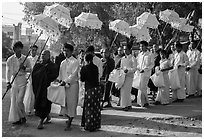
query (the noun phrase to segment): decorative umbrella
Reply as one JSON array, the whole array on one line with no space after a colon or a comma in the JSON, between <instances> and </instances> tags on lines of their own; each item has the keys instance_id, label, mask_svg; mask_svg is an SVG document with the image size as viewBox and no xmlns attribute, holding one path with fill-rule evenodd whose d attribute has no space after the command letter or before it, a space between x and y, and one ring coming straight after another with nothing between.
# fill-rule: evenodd
<instances>
[{"instance_id":1,"label":"decorative umbrella","mask_svg":"<svg viewBox=\"0 0 204 139\"><path fill-rule=\"evenodd\" d=\"M43 14L38 14L40 15L36 15L32 16L28 23L35 31L36 29L36 32L41 31L43 31L44 34L50 37L50 39L57 41L60 36L60 32L58 26L59 24L54 21L54 20L47 16Z\"/></svg>"},{"instance_id":2,"label":"decorative umbrella","mask_svg":"<svg viewBox=\"0 0 204 139\"><path fill-rule=\"evenodd\" d=\"M126 22L122 20L116 19L118 20L113 21L109 23L109 29L110 29L116 32L126 36L129 37L130 37L130 33L129 24Z\"/></svg>"},{"instance_id":3,"label":"decorative umbrella","mask_svg":"<svg viewBox=\"0 0 204 139\"><path fill-rule=\"evenodd\" d=\"M172 10L166 9L168 10L162 11L161 11L159 15L160 19L161 20L168 23L174 22L178 22L180 18L179 19L179 14Z\"/></svg>"},{"instance_id":4,"label":"decorative umbrella","mask_svg":"<svg viewBox=\"0 0 204 139\"><path fill-rule=\"evenodd\" d=\"M113 45L118 35L118 33L119 33L126 36L130 38L130 33L129 24L126 22L122 20L116 19L118 20L113 21L109 23L109 29L114 31L117 32L117 33L114 38L114 40L113 40L110 48L112 48Z\"/></svg>"},{"instance_id":5,"label":"decorative umbrella","mask_svg":"<svg viewBox=\"0 0 204 139\"><path fill-rule=\"evenodd\" d=\"M139 25L141 24L137 24L129 27L130 29L130 31L131 35L136 37L137 38L137 42L143 41L144 40L148 42L151 40L151 37L149 33L149 29L144 26Z\"/></svg>"},{"instance_id":6,"label":"decorative umbrella","mask_svg":"<svg viewBox=\"0 0 204 139\"><path fill-rule=\"evenodd\" d=\"M171 22L171 25L172 27L181 31L188 32L192 32L194 27L190 25L186 25L187 19L183 18L179 18L181 19L177 22Z\"/></svg>"},{"instance_id":7,"label":"decorative umbrella","mask_svg":"<svg viewBox=\"0 0 204 139\"><path fill-rule=\"evenodd\" d=\"M99 19L97 14L87 13L83 12L77 17L75 17L75 24L76 26L87 27L91 29L101 29L102 23Z\"/></svg>"},{"instance_id":8,"label":"decorative umbrella","mask_svg":"<svg viewBox=\"0 0 204 139\"><path fill-rule=\"evenodd\" d=\"M137 24L139 25L140 24L146 27L155 29L156 28L158 27L159 23L157 19L155 14L152 14L148 12L145 12L138 17L137 18Z\"/></svg>"},{"instance_id":9,"label":"decorative umbrella","mask_svg":"<svg viewBox=\"0 0 204 139\"><path fill-rule=\"evenodd\" d=\"M68 28L70 28L71 24L73 23L72 19L70 15L70 9L64 7L64 6L58 4L54 4L50 6L45 6L45 8L43 14L47 15L48 16L60 24Z\"/></svg>"}]
</instances>

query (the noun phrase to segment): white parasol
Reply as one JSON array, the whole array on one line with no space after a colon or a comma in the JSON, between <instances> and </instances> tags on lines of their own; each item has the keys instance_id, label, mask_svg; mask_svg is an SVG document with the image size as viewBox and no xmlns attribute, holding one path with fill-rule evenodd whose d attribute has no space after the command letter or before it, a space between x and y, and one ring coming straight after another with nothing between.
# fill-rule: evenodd
<instances>
[{"instance_id":1,"label":"white parasol","mask_svg":"<svg viewBox=\"0 0 204 139\"><path fill-rule=\"evenodd\" d=\"M171 25L172 27L181 31L188 32L192 32L194 28L194 26L188 25L186 24L187 20L188 19L182 18L180 18L180 20L176 22L171 22Z\"/></svg>"},{"instance_id":2,"label":"white parasol","mask_svg":"<svg viewBox=\"0 0 204 139\"><path fill-rule=\"evenodd\" d=\"M101 29L103 23L100 21L97 14L87 13L83 12L77 17L75 17L75 24L76 26L87 27L91 29Z\"/></svg>"},{"instance_id":3,"label":"white parasol","mask_svg":"<svg viewBox=\"0 0 204 139\"><path fill-rule=\"evenodd\" d=\"M144 26L142 26L137 24L129 27L130 29L130 31L131 35L136 37L137 38L137 42L144 41L142 40L149 42L151 39L151 37L149 33L149 29Z\"/></svg>"},{"instance_id":4,"label":"white parasol","mask_svg":"<svg viewBox=\"0 0 204 139\"><path fill-rule=\"evenodd\" d=\"M162 11L161 11L159 15L160 19L161 20L168 23L174 22L178 22L180 18L179 19L179 14L172 10L166 9L168 10Z\"/></svg>"},{"instance_id":5,"label":"white parasol","mask_svg":"<svg viewBox=\"0 0 204 139\"><path fill-rule=\"evenodd\" d=\"M28 23L36 32L41 31L39 32L43 31L44 34L50 37L50 39L57 41L60 36L60 32L58 26L59 24L57 23L49 17L43 14L38 14L40 15L33 15L30 19Z\"/></svg>"},{"instance_id":6,"label":"white parasol","mask_svg":"<svg viewBox=\"0 0 204 139\"><path fill-rule=\"evenodd\" d=\"M47 15L48 16L60 24L68 28L70 28L71 24L73 23L72 19L70 15L70 9L64 7L64 6L58 4L54 4L50 6L45 6L45 8L43 14Z\"/></svg>"},{"instance_id":7,"label":"white parasol","mask_svg":"<svg viewBox=\"0 0 204 139\"><path fill-rule=\"evenodd\" d=\"M137 18L137 23L138 25L142 25L149 28L153 28L154 29L158 27L159 23L157 19L155 14L152 14L148 12L145 12L138 17Z\"/></svg>"},{"instance_id":8,"label":"white parasol","mask_svg":"<svg viewBox=\"0 0 204 139\"><path fill-rule=\"evenodd\" d=\"M113 21L109 23L109 29L110 29L116 32L126 36L129 37L130 37L130 33L129 24L126 22L122 20L116 19L118 20Z\"/></svg>"}]
</instances>

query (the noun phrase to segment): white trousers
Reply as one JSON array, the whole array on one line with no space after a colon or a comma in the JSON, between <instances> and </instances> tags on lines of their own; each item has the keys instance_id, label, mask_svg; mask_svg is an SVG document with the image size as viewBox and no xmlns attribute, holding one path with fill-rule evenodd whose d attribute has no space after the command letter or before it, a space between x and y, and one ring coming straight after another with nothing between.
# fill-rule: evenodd
<instances>
[{"instance_id":1,"label":"white trousers","mask_svg":"<svg viewBox=\"0 0 204 139\"><path fill-rule=\"evenodd\" d=\"M172 100L173 98L173 100L180 99L185 99L186 97L185 88L184 90L185 86L185 81L186 83L185 78L185 68L184 67L180 67L178 70L178 72L181 88L179 89L173 90Z\"/></svg>"},{"instance_id":2,"label":"white trousers","mask_svg":"<svg viewBox=\"0 0 204 139\"><path fill-rule=\"evenodd\" d=\"M132 106L131 99L131 91L132 87L133 77L126 76L125 79L124 83L120 90L121 98L120 102L120 106L123 108L130 106Z\"/></svg>"},{"instance_id":3,"label":"white trousers","mask_svg":"<svg viewBox=\"0 0 204 139\"><path fill-rule=\"evenodd\" d=\"M69 116L70 117L75 117L77 114L78 96L79 98L79 83L77 83L79 82L75 83L71 85L70 86L69 88L65 87L65 107L61 107L61 112L59 113L64 114L65 114Z\"/></svg>"},{"instance_id":4,"label":"white trousers","mask_svg":"<svg viewBox=\"0 0 204 139\"><path fill-rule=\"evenodd\" d=\"M15 80L11 89L10 95L11 97L11 102L9 114L8 121L13 122L19 121L22 118L26 116L24 104L23 102L26 89L26 77L24 76L17 76Z\"/></svg>"},{"instance_id":5,"label":"white trousers","mask_svg":"<svg viewBox=\"0 0 204 139\"><path fill-rule=\"evenodd\" d=\"M34 112L34 107L35 97L33 92L32 81L30 76L30 79L27 85L24 99L25 111L26 113L33 112Z\"/></svg>"},{"instance_id":6,"label":"white trousers","mask_svg":"<svg viewBox=\"0 0 204 139\"><path fill-rule=\"evenodd\" d=\"M196 68L192 69L190 69L187 73L187 91L188 95L194 95L195 94L197 89L197 86L198 82L197 84L198 78L198 69Z\"/></svg>"},{"instance_id":7,"label":"white trousers","mask_svg":"<svg viewBox=\"0 0 204 139\"><path fill-rule=\"evenodd\" d=\"M148 103L149 104L148 96L147 92L147 88L148 82L150 78L149 76L143 76L141 83L142 83L141 87L142 85L141 89L138 90L137 103L138 104L143 107L144 105L144 104Z\"/></svg>"}]
</instances>

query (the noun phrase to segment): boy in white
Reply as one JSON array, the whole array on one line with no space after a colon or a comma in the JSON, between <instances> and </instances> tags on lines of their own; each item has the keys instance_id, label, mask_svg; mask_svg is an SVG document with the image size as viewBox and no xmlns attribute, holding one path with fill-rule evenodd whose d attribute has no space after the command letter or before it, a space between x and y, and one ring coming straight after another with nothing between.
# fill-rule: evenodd
<instances>
[{"instance_id":1,"label":"boy in white","mask_svg":"<svg viewBox=\"0 0 204 139\"><path fill-rule=\"evenodd\" d=\"M23 44L19 41L14 44L13 49L15 54L9 57L6 64L6 72L7 88L11 89L11 102L9 114L8 121L13 122L13 124L21 124L26 123L26 118L25 108L23 102L24 97L26 89L27 80L26 79L26 72L30 72L31 68L31 67L30 63L28 59L25 60L26 56L25 56L22 54L21 53L23 48ZM12 86L11 82L16 74L17 74Z\"/></svg>"},{"instance_id":2,"label":"boy in white","mask_svg":"<svg viewBox=\"0 0 204 139\"><path fill-rule=\"evenodd\" d=\"M31 114L33 111L34 113L34 105L35 97L33 92L32 81L31 76L27 76L29 77L27 86L24 99L25 111L26 113ZM32 69L34 66L34 65L36 62L38 58L37 51L38 47L37 45L33 45L31 48L31 56L28 56L28 60L30 61L31 67Z\"/></svg>"},{"instance_id":3,"label":"boy in white","mask_svg":"<svg viewBox=\"0 0 204 139\"><path fill-rule=\"evenodd\" d=\"M65 43L64 46L63 51L66 58L67 59L63 60L60 66L59 76L58 78L61 82L61 86L65 86L66 103L64 108L63 106L60 113L63 114L67 115L68 119L68 121L66 121L66 126L65 131L70 130L71 128L71 124L73 119L76 115L77 106L78 102L79 88L79 84L78 79L79 81L78 75L79 65L79 61L75 58L72 56L74 49L74 47L70 44Z\"/></svg>"},{"instance_id":4,"label":"boy in white","mask_svg":"<svg viewBox=\"0 0 204 139\"><path fill-rule=\"evenodd\" d=\"M188 64L188 58L184 51L182 51L182 44L179 42L177 42L176 45L176 51L177 51L174 56L173 61L173 65L174 69L178 69L178 73L181 87L180 89L173 90L173 93L172 98L173 102L184 102L182 101L186 98L185 89L184 91L185 85L185 69Z\"/></svg>"},{"instance_id":5,"label":"boy in white","mask_svg":"<svg viewBox=\"0 0 204 139\"><path fill-rule=\"evenodd\" d=\"M120 100L120 106L122 107L124 111L129 111L127 110L131 109L132 104L131 103L131 93L132 85L134 74L134 73L136 70L136 60L134 56L132 55L131 54L131 46L129 45L125 46L124 45L124 50L125 56L122 57L121 62L121 69L123 69L126 74L124 83L120 90L120 95L121 93Z\"/></svg>"},{"instance_id":6,"label":"boy in white","mask_svg":"<svg viewBox=\"0 0 204 139\"><path fill-rule=\"evenodd\" d=\"M149 106L149 102L147 92L147 85L151 75L151 71L154 66L154 58L152 54L147 49L148 43L145 41L141 41L140 44L140 48L142 52L140 53L139 54L137 58L137 68L140 72L141 73L142 73L141 85L141 89L138 90L137 102L139 106L143 107L144 105L144 107Z\"/></svg>"},{"instance_id":7,"label":"boy in white","mask_svg":"<svg viewBox=\"0 0 204 139\"><path fill-rule=\"evenodd\" d=\"M200 52L196 49L197 43L198 42L194 41L189 45L189 50L187 51L187 55L189 59L189 64L187 68L186 67L187 73L187 92L190 98L190 96L195 96L193 95L197 92L196 91L198 76L198 72L200 60Z\"/></svg>"}]
</instances>

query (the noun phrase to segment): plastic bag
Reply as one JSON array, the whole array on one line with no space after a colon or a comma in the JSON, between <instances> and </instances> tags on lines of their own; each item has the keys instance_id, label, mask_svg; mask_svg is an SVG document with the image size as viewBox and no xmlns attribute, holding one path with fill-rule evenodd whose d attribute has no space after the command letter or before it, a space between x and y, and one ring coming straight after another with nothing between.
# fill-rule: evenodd
<instances>
[{"instance_id":1,"label":"plastic bag","mask_svg":"<svg viewBox=\"0 0 204 139\"><path fill-rule=\"evenodd\" d=\"M168 76L169 74L169 78L171 89L173 89L173 90L181 88L179 77L178 73L178 69L172 69L174 70L170 70Z\"/></svg>"},{"instance_id":2,"label":"plastic bag","mask_svg":"<svg viewBox=\"0 0 204 139\"><path fill-rule=\"evenodd\" d=\"M63 86L59 86L58 84L52 83L51 84L47 89L47 95L48 101L49 99L52 103L57 104L63 106L65 106L65 87Z\"/></svg>"},{"instance_id":3,"label":"plastic bag","mask_svg":"<svg viewBox=\"0 0 204 139\"><path fill-rule=\"evenodd\" d=\"M164 87L165 86L164 82L163 73L161 72L157 72L159 73L155 73L151 76L150 77L152 81L156 87Z\"/></svg>"},{"instance_id":4,"label":"plastic bag","mask_svg":"<svg viewBox=\"0 0 204 139\"><path fill-rule=\"evenodd\" d=\"M108 81L113 82L117 82L118 78L117 80L119 74L119 70L114 69L110 74L109 77Z\"/></svg>"},{"instance_id":5,"label":"plastic bag","mask_svg":"<svg viewBox=\"0 0 204 139\"><path fill-rule=\"evenodd\" d=\"M143 76L143 73L141 73L137 70L134 75L132 86L134 88L136 88L140 90L142 88L142 84L141 84Z\"/></svg>"},{"instance_id":6,"label":"plastic bag","mask_svg":"<svg viewBox=\"0 0 204 139\"><path fill-rule=\"evenodd\" d=\"M125 79L125 74L123 70L118 70L118 76L116 78L115 86L118 90L119 89L123 86Z\"/></svg>"}]
</instances>

